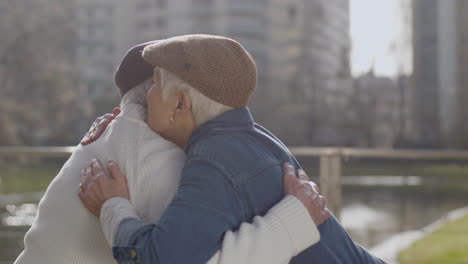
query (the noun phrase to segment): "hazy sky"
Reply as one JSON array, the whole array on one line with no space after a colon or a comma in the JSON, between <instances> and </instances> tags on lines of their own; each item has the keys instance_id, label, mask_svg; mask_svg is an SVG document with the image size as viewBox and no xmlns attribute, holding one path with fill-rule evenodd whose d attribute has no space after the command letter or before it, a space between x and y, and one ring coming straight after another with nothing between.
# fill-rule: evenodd
<instances>
[{"instance_id":1,"label":"hazy sky","mask_svg":"<svg viewBox=\"0 0 468 264\"><path fill-rule=\"evenodd\" d=\"M411 47L409 31L405 30L404 21L404 12L408 13L408 9L401 8L404 4L408 5L408 0L350 0L350 9L352 48L351 58L352 70L353 75L358 75L368 71L373 65L377 75L394 76L398 71L411 72L412 68L411 63ZM411 27L406 23L406 29Z\"/></svg>"}]
</instances>

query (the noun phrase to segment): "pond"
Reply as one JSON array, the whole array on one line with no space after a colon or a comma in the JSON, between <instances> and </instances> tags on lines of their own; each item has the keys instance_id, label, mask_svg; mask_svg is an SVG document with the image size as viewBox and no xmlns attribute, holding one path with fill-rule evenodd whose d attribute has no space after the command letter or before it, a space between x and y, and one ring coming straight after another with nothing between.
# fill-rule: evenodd
<instances>
[{"instance_id":1,"label":"pond","mask_svg":"<svg viewBox=\"0 0 468 264\"><path fill-rule=\"evenodd\" d=\"M450 211L468 205L468 197L466 189L468 185L468 179L464 178L416 177L393 177L393 185L390 177L383 178L379 177L368 177L373 181L373 185L369 185L362 182L343 184L343 207L341 221L343 225L357 242L366 247L372 247L398 233L405 231L421 229L442 217Z\"/></svg>"}]
</instances>

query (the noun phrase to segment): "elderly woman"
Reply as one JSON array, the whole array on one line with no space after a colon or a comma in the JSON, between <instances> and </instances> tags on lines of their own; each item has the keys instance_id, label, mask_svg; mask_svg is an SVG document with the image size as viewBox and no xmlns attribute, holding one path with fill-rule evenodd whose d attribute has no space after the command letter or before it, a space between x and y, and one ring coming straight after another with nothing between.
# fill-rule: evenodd
<instances>
[{"instance_id":1,"label":"elderly woman","mask_svg":"<svg viewBox=\"0 0 468 264\"><path fill-rule=\"evenodd\" d=\"M115 81L120 90L122 97L121 106L122 112L108 128L98 141L88 146L78 146L60 172L50 185L39 206L39 211L34 223L25 237L25 249L14 263L20 264L105 263L115 263L111 250L113 237L107 236L107 243L99 222L81 203L76 194L76 188L80 180L80 173L86 160L98 158L103 161L114 160L120 164L127 177L119 179L128 184L131 203L140 219L147 223L157 222L177 190L180 174L184 160L184 153L174 144L162 138L146 125L146 95L151 83L153 67L141 58L141 51L149 42L132 48L124 57L115 75ZM294 189L298 182L290 171L285 183L286 193L294 195L299 199L288 196L271 209L265 217L257 217L253 224L244 223L237 232L228 232L223 240L223 250L218 252L210 263L231 263L245 255L245 262L264 262L268 260L270 247L275 247L275 263L283 263L304 249L318 241L319 234L309 213L320 212L320 207L309 202L305 194L308 188ZM254 252L244 245L247 238L252 242L263 246ZM300 221L288 221L292 212ZM300 235L304 230L309 234L302 240ZM299 200L304 201L305 208Z\"/></svg>"},{"instance_id":2,"label":"elderly woman","mask_svg":"<svg viewBox=\"0 0 468 264\"><path fill-rule=\"evenodd\" d=\"M185 151L186 159L177 193L157 223L147 225L139 219L128 199L127 188L121 174L114 163L109 176L105 176L99 163L94 162L84 177L82 184L87 188L79 194L86 207L93 212L106 215L103 224L104 231L113 233L114 256L121 263L206 263L219 248L226 231L238 229L242 222L249 222L257 215L263 215L283 197L282 165L285 161L294 164L295 169L301 168L282 142L264 128L255 123L246 105L256 86L257 74L255 63L249 53L236 41L224 37L205 35L190 35L172 38L149 45L143 51L143 58L155 67L153 82L147 97L148 107L148 124L155 131ZM353 242L333 216L318 226L322 237L319 243L305 250L292 259L292 263L384 263ZM244 246L254 252L263 245L252 244L247 239ZM329 211L324 207L317 215L326 218ZM243 258L232 263L247 263ZM298 186L310 184L304 179ZM297 221L296 215L291 214L291 221ZM269 259L261 263L272 263L275 259ZM306 174L299 170L300 175Z\"/></svg>"}]
</instances>

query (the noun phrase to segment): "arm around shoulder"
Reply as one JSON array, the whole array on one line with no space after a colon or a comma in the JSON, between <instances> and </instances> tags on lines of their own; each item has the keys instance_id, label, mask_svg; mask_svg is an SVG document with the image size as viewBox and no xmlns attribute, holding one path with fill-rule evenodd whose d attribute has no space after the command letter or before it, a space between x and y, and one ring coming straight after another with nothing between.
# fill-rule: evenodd
<instances>
[{"instance_id":1,"label":"arm around shoulder","mask_svg":"<svg viewBox=\"0 0 468 264\"><path fill-rule=\"evenodd\" d=\"M222 248L210 259L209 264L251 263L288 263L295 256L307 248L318 242L320 238L319 232L315 224L307 210L300 201L293 196L288 195L271 209L264 217L256 216L252 224L247 223L243 223L238 230L234 232L230 231L226 232L224 238Z\"/></svg>"}]
</instances>

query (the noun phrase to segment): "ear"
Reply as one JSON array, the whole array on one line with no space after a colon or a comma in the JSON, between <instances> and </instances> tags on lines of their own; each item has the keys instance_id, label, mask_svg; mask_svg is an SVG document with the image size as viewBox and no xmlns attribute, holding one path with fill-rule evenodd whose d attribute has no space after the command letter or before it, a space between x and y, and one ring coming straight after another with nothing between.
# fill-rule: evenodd
<instances>
[{"instance_id":1,"label":"ear","mask_svg":"<svg viewBox=\"0 0 468 264\"><path fill-rule=\"evenodd\" d=\"M180 112L181 111L185 112L186 111L191 111L192 106L191 99L188 94L187 92L181 92L179 96L176 108L176 111Z\"/></svg>"}]
</instances>

